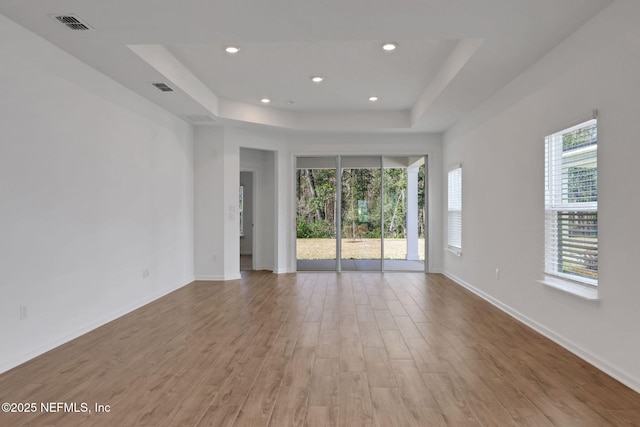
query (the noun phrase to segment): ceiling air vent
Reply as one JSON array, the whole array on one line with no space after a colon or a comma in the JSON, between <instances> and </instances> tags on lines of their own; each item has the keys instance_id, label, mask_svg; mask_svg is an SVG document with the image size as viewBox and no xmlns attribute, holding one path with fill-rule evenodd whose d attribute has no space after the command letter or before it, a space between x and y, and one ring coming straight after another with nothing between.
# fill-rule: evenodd
<instances>
[{"instance_id":1,"label":"ceiling air vent","mask_svg":"<svg viewBox=\"0 0 640 427\"><path fill-rule=\"evenodd\" d=\"M72 30L78 31L82 31L93 30L90 26L81 20L77 16L71 15L55 15L54 18L68 28Z\"/></svg>"},{"instance_id":2,"label":"ceiling air vent","mask_svg":"<svg viewBox=\"0 0 640 427\"><path fill-rule=\"evenodd\" d=\"M173 89L164 83L152 83L153 87L154 86L161 91L166 92L173 92Z\"/></svg>"}]
</instances>

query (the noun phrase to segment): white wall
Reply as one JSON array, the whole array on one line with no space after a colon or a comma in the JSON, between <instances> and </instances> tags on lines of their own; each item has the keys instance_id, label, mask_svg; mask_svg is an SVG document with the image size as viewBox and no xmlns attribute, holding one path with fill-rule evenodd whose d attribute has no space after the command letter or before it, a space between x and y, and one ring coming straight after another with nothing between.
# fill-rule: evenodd
<instances>
[{"instance_id":1,"label":"white wall","mask_svg":"<svg viewBox=\"0 0 640 427\"><path fill-rule=\"evenodd\" d=\"M223 170L224 159L221 147L224 143L224 127L196 127L194 137L194 162L195 166L194 179L194 225L195 229L194 238L194 260L195 278L199 280L218 280L224 278L224 245L223 226L225 213L222 202L223 186L224 181Z\"/></svg>"},{"instance_id":2,"label":"white wall","mask_svg":"<svg viewBox=\"0 0 640 427\"><path fill-rule=\"evenodd\" d=\"M195 202L195 235L194 240L195 262L195 277L199 280L232 280L239 279L239 254L240 248L239 237L238 197L240 167L239 166L239 147L228 137L226 128L216 126L214 127L198 127L195 131L195 182L194 186Z\"/></svg>"},{"instance_id":3,"label":"white wall","mask_svg":"<svg viewBox=\"0 0 640 427\"><path fill-rule=\"evenodd\" d=\"M190 126L73 58L64 52L0 15L0 204L0 323L3 327L0 355L0 372L5 370L117 317L193 280L193 134ZM20 305L27 306L27 319L19 320ZM149 277L143 278L144 269L149 269Z\"/></svg>"},{"instance_id":4,"label":"white wall","mask_svg":"<svg viewBox=\"0 0 640 427\"><path fill-rule=\"evenodd\" d=\"M640 102L640 54L640 27L636 24L640 13L640 3L632 0L617 0L469 117L444 135L443 178L449 165L463 163L463 255L459 258L445 251L444 266L446 273L640 392L640 341L637 329L640 322L640 291L637 268L640 251L640 229L637 218L640 207L640 190L633 183L640 151L636 126ZM595 304L549 288L537 282L543 276L544 156L544 136L590 116L592 109L599 109L599 286L601 303ZM495 279L496 267L501 271L500 280Z\"/></svg>"}]
</instances>

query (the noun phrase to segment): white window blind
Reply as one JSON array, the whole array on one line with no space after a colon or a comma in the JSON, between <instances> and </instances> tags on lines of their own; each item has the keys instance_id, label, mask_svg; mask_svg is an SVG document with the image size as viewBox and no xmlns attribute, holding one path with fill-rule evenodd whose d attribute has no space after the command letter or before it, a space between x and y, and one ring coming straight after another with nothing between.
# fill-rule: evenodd
<instances>
[{"instance_id":1,"label":"white window blind","mask_svg":"<svg viewBox=\"0 0 640 427\"><path fill-rule=\"evenodd\" d=\"M597 177L597 119L594 119L545 137L545 273L551 275L595 286L598 279L598 200Z\"/></svg>"},{"instance_id":2,"label":"white window blind","mask_svg":"<svg viewBox=\"0 0 640 427\"><path fill-rule=\"evenodd\" d=\"M460 251L462 248L462 167L459 165L448 171L448 247L452 249Z\"/></svg>"}]
</instances>

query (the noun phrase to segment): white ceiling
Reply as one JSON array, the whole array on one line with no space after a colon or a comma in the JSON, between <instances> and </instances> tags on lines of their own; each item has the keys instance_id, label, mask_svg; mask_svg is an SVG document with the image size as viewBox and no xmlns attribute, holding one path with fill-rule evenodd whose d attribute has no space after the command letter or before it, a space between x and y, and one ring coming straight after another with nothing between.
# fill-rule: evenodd
<instances>
[{"instance_id":1,"label":"white ceiling","mask_svg":"<svg viewBox=\"0 0 640 427\"><path fill-rule=\"evenodd\" d=\"M233 122L274 126L291 129L428 132L441 132L469 113L604 8L611 0L205 0L1 0L0 13L30 29L105 74L178 116L210 117L217 123ZM93 31L70 31L50 15L74 14L93 27ZM163 81L176 91L163 94L150 83ZM380 46L387 41L398 42L398 50L384 53ZM242 49L232 57L222 50L229 43ZM321 84L313 84L309 78L318 73L327 79ZM262 97L273 99L267 107L259 103ZM381 99L374 104L367 100L373 94Z\"/></svg>"},{"instance_id":2,"label":"white ceiling","mask_svg":"<svg viewBox=\"0 0 640 427\"><path fill-rule=\"evenodd\" d=\"M433 78L456 44L453 40L421 40L399 41L400 48L386 54L381 48L384 41L374 40L350 40L346 41L280 42L244 42L240 53L233 55L226 54L223 44L170 44L168 50L189 69L218 96L260 106L260 98L267 95L272 101L272 105L304 111L359 110L378 109L408 110L414 105L418 97ZM311 84L310 77L321 74L326 79L320 84ZM376 94L381 100L377 103L370 103L367 98ZM293 101L291 108L287 101Z\"/></svg>"}]
</instances>

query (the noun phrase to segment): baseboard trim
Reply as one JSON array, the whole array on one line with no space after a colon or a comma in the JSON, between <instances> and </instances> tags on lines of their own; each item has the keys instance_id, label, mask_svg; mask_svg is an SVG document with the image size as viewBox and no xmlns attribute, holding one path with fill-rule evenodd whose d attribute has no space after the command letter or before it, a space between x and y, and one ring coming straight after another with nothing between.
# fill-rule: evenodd
<instances>
[{"instance_id":1,"label":"baseboard trim","mask_svg":"<svg viewBox=\"0 0 640 427\"><path fill-rule=\"evenodd\" d=\"M206 275L196 276L195 279L197 281L226 281L237 280L241 279L241 275L238 273L239 274L225 275Z\"/></svg>"},{"instance_id":2,"label":"baseboard trim","mask_svg":"<svg viewBox=\"0 0 640 427\"><path fill-rule=\"evenodd\" d=\"M129 305L110 314L102 317L82 327L76 329L33 350L13 358L0 365L0 374L19 366L24 363L75 339L100 327L152 302L165 296L193 282L193 279L178 286L160 291Z\"/></svg>"},{"instance_id":3,"label":"baseboard trim","mask_svg":"<svg viewBox=\"0 0 640 427\"><path fill-rule=\"evenodd\" d=\"M467 289L512 317L530 327L536 331L597 368L640 394L640 380L627 373L623 370L618 368L587 350L542 325L530 318L515 310L488 294L456 276L445 271L444 275L459 285Z\"/></svg>"}]
</instances>

